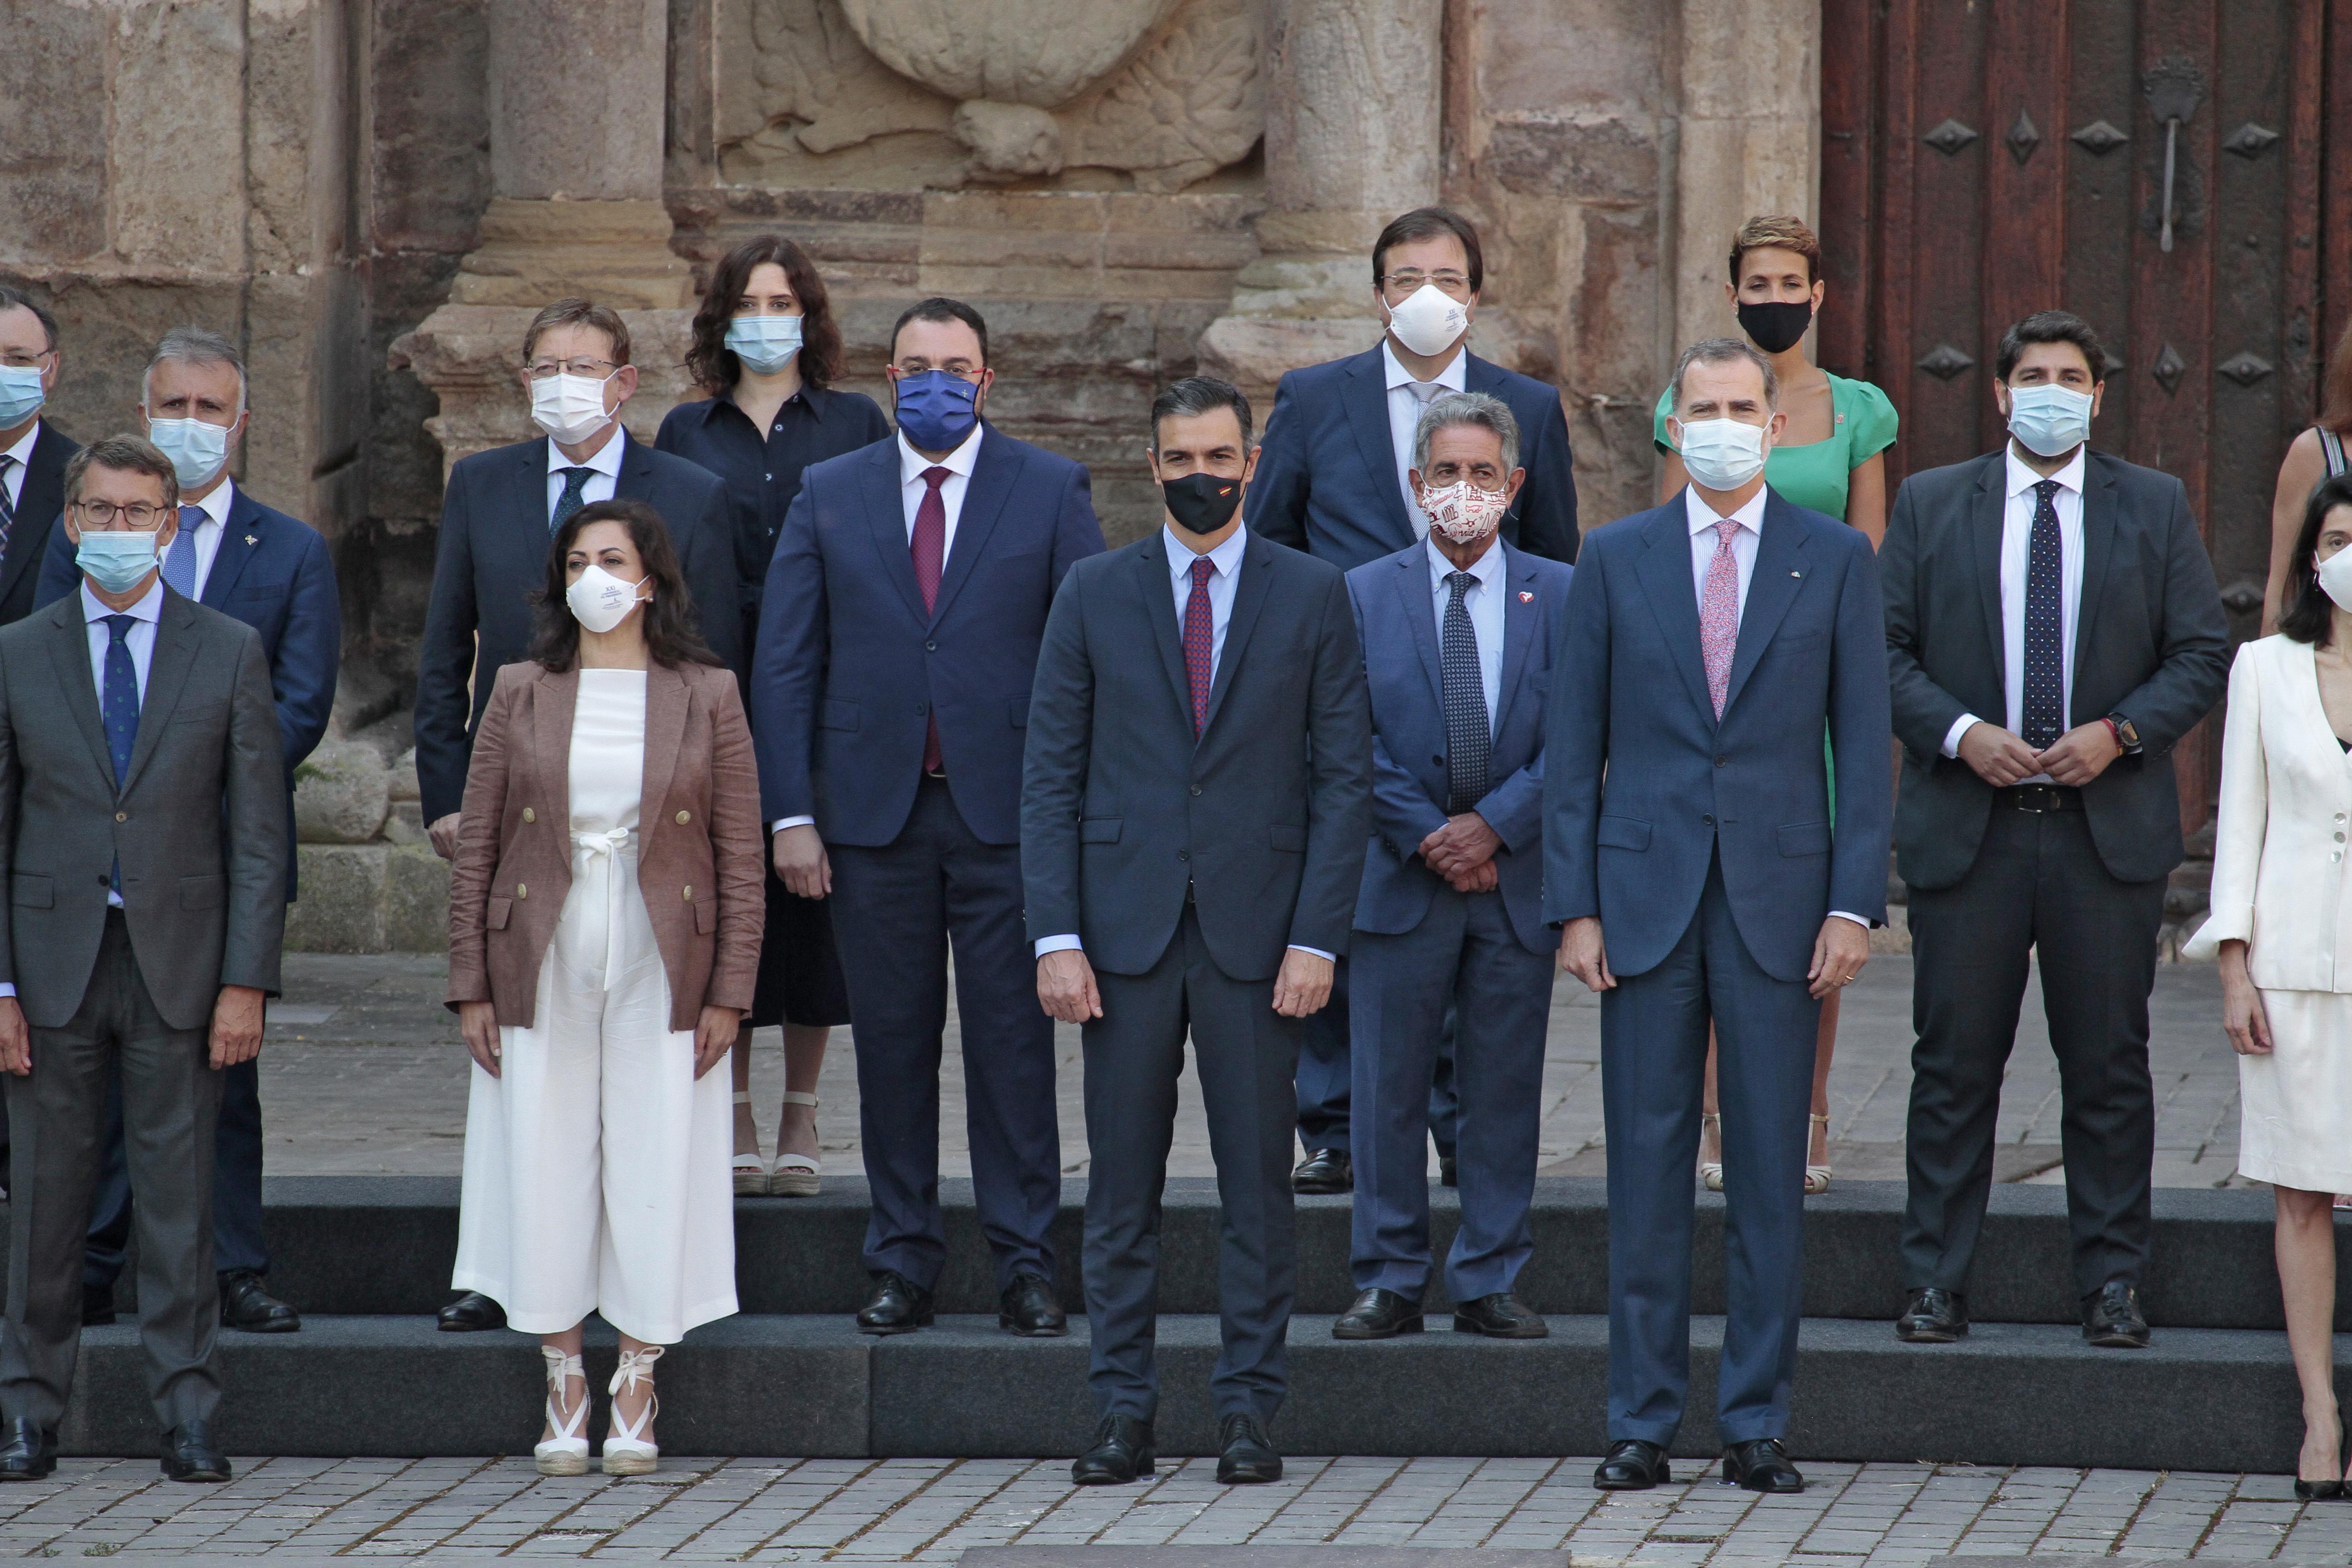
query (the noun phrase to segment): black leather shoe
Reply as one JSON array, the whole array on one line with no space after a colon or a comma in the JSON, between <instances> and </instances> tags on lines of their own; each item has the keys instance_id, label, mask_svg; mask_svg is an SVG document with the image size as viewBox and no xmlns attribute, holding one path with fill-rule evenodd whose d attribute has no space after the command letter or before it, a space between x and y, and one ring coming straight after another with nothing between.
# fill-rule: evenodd
<instances>
[{"instance_id":1,"label":"black leather shoe","mask_svg":"<svg viewBox=\"0 0 2352 1568\"><path fill-rule=\"evenodd\" d=\"M1385 1289L1374 1288L1361 1291L1347 1312L1334 1321L1332 1338L1349 1341L1383 1340L1403 1333L1420 1333L1425 1329L1423 1302Z\"/></svg>"},{"instance_id":2,"label":"black leather shoe","mask_svg":"<svg viewBox=\"0 0 2352 1568\"><path fill-rule=\"evenodd\" d=\"M1504 1291L1454 1304L1454 1328L1456 1332L1475 1332L1490 1337L1517 1340L1530 1340L1547 1338L1549 1330L1544 1319L1517 1300L1511 1292Z\"/></svg>"},{"instance_id":3,"label":"black leather shoe","mask_svg":"<svg viewBox=\"0 0 2352 1568\"><path fill-rule=\"evenodd\" d=\"M469 1290L460 1295L439 1310L436 1324L441 1331L462 1332L498 1330L507 1326L507 1316L500 1303L480 1293Z\"/></svg>"},{"instance_id":4,"label":"black leather shoe","mask_svg":"<svg viewBox=\"0 0 2352 1568\"><path fill-rule=\"evenodd\" d=\"M1016 1275L1001 1298L999 1327L1020 1337L1061 1337L1067 1333L1067 1318L1051 1284L1040 1275L1026 1272Z\"/></svg>"},{"instance_id":5,"label":"black leather shoe","mask_svg":"<svg viewBox=\"0 0 2352 1568\"><path fill-rule=\"evenodd\" d=\"M118 1321L114 1302L114 1289L111 1285L99 1286L85 1283L83 1288L82 1323L84 1327L112 1325Z\"/></svg>"},{"instance_id":6,"label":"black leather shoe","mask_svg":"<svg viewBox=\"0 0 2352 1568\"><path fill-rule=\"evenodd\" d=\"M7 1423L5 1446L0 1446L0 1481L33 1481L47 1479L55 1470L58 1444L55 1431L31 1420L21 1419Z\"/></svg>"},{"instance_id":7,"label":"black leather shoe","mask_svg":"<svg viewBox=\"0 0 2352 1568\"><path fill-rule=\"evenodd\" d=\"M1336 1149L1313 1150L1293 1171L1292 1183L1295 1194L1305 1195L1327 1195L1351 1193L1353 1186L1351 1157L1348 1151Z\"/></svg>"},{"instance_id":8,"label":"black leather shoe","mask_svg":"<svg viewBox=\"0 0 2352 1568\"><path fill-rule=\"evenodd\" d=\"M2084 1338L2087 1343L2099 1348L2147 1348L2151 1331L2138 1306L2136 1287L2125 1280L2111 1280L2098 1292L2084 1299Z\"/></svg>"},{"instance_id":9,"label":"black leather shoe","mask_svg":"<svg viewBox=\"0 0 2352 1568\"><path fill-rule=\"evenodd\" d=\"M1594 1472L1593 1484L1598 1490L1626 1490L1649 1489L1672 1482L1669 1459L1664 1447L1644 1440L1628 1438L1613 1442Z\"/></svg>"},{"instance_id":10,"label":"black leather shoe","mask_svg":"<svg viewBox=\"0 0 2352 1568\"><path fill-rule=\"evenodd\" d=\"M1148 1421L1114 1415L1104 1416L1098 1425L1093 1446L1072 1463L1072 1480L1076 1486L1128 1484L1138 1476L1155 1474L1156 1456L1152 1424Z\"/></svg>"},{"instance_id":11,"label":"black leather shoe","mask_svg":"<svg viewBox=\"0 0 2352 1568\"><path fill-rule=\"evenodd\" d=\"M1260 1484L1279 1481L1283 1473L1283 1462L1255 1416L1235 1413L1223 1417L1220 1423L1220 1453L1215 1479L1222 1484Z\"/></svg>"},{"instance_id":12,"label":"black leather shoe","mask_svg":"<svg viewBox=\"0 0 2352 1568\"><path fill-rule=\"evenodd\" d=\"M1969 1328L1964 1295L1937 1287L1915 1289L1907 1293L1906 1306L1895 1322L1898 1340L1916 1343L1948 1343L1967 1335Z\"/></svg>"},{"instance_id":13,"label":"black leather shoe","mask_svg":"<svg viewBox=\"0 0 2352 1568\"><path fill-rule=\"evenodd\" d=\"M934 1323L933 1292L919 1288L893 1270L875 1273L876 1290L866 1306L856 1314L856 1324L860 1332L881 1335L908 1332Z\"/></svg>"},{"instance_id":14,"label":"black leather shoe","mask_svg":"<svg viewBox=\"0 0 2352 1568\"><path fill-rule=\"evenodd\" d=\"M298 1311L289 1304L270 1295L263 1286L261 1276L249 1269L224 1270L218 1278L222 1325L229 1328L255 1333L289 1333L299 1331L301 1323Z\"/></svg>"},{"instance_id":15,"label":"black leather shoe","mask_svg":"<svg viewBox=\"0 0 2352 1568\"><path fill-rule=\"evenodd\" d=\"M1440 1185L1448 1188L1458 1188L1458 1165L1457 1157L1453 1155L1440 1155Z\"/></svg>"},{"instance_id":16,"label":"black leather shoe","mask_svg":"<svg viewBox=\"0 0 2352 1568\"><path fill-rule=\"evenodd\" d=\"M2299 1500L2332 1500L2345 1497L2347 1489L2345 1482L2339 1479L2307 1480L2298 1478L2294 1482L2294 1496ZM2337 1464L2342 1465L2347 1448L2347 1426L2343 1416L2339 1414L2339 1440Z\"/></svg>"},{"instance_id":17,"label":"black leather shoe","mask_svg":"<svg viewBox=\"0 0 2352 1568\"><path fill-rule=\"evenodd\" d=\"M162 1440L161 1473L169 1480L185 1482L226 1482L231 1479L231 1466L215 1445L208 1422L189 1422L165 1431Z\"/></svg>"},{"instance_id":18,"label":"black leather shoe","mask_svg":"<svg viewBox=\"0 0 2352 1568\"><path fill-rule=\"evenodd\" d=\"M1729 1444L1723 1454L1723 1479L1727 1483L1761 1493L1790 1494L1802 1492L1805 1484L1780 1439L1768 1437Z\"/></svg>"}]
</instances>

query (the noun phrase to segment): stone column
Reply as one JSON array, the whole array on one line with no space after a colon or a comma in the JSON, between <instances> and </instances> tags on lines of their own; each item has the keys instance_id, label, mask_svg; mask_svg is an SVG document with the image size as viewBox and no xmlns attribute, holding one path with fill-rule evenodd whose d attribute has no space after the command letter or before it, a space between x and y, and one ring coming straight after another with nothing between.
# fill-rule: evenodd
<instances>
[{"instance_id":1,"label":"stone column","mask_svg":"<svg viewBox=\"0 0 2352 1568\"><path fill-rule=\"evenodd\" d=\"M1202 369L1232 379L1250 395L1263 418L1283 372L1359 351L1373 342L1380 331L1370 297L1370 249L1381 226L1400 213L1437 201L1440 177L1444 0L1265 0L1268 51L1265 151L1268 207L1256 225L1262 257L1240 272L1230 310L1209 327L1199 343Z\"/></svg>"},{"instance_id":2,"label":"stone column","mask_svg":"<svg viewBox=\"0 0 2352 1568\"><path fill-rule=\"evenodd\" d=\"M440 396L440 411L425 426L442 445L445 462L535 434L514 379L523 331L537 308L575 294L619 310L629 328L642 382L625 414L630 429L647 440L685 387L681 370L694 288L688 265L668 248L673 226L663 201L668 8L666 0L499 0L489 9L489 92L492 191L477 248L463 258L447 303L392 345L392 364L411 370Z\"/></svg>"}]
</instances>

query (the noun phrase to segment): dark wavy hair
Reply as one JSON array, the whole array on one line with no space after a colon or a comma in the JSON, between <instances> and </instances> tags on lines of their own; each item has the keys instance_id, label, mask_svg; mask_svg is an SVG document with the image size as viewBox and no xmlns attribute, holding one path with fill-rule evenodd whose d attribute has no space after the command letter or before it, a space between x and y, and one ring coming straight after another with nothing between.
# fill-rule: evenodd
<instances>
[{"instance_id":1,"label":"dark wavy hair","mask_svg":"<svg viewBox=\"0 0 2352 1568\"><path fill-rule=\"evenodd\" d=\"M699 631L697 614L664 519L650 504L639 500L617 499L583 505L558 529L550 545L545 584L532 595L536 620L529 657L554 674L571 671L577 663L580 628L566 602L566 558L587 525L610 521L623 524L654 586L653 597L644 607L646 638L652 659L672 668L693 664L719 666L723 662L707 647Z\"/></svg>"},{"instance_id":2,"label":"dark wavy hair","mask_svg":"<svg viewBox=\"0 0 2352 1568\"><path fill-rule=\"evenodd\" d=\"M2352 473L2328 477L2312 490L2291 560L2285 592L2286 605L2279 619L2278 631L2294 640L2322 647L2329 646L2334 605L2317 581L2316 544L2329 513L2340 507L2352 507Z\"/></svg>"},{"instance_id":3,"label":"dark wavy hair","mask_svg":"<svg viewBox=\"0 0 2352 1568\"><path fill-rule=\"evenodd\" d=\"M723 395L734 386L740 373L739 357L724 344L729 325L753 271L760 265L772 263L782 268L804 312L799 365L803 384L824 390L840 373L844 350L840 330L833 316L825 286L807 254L791 239L773 234L757 237L735 247L718 263L694 318L687 367L696 383L712 396Z\"/></svg>"}]
</instances>

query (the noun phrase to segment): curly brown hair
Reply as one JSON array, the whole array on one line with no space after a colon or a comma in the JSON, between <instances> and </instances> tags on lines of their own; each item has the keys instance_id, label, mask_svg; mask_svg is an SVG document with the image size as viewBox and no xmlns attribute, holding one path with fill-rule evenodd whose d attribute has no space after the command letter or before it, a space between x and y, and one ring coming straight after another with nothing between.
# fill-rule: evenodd
<instances>
[{"instance_id":1,"label":"curly brown hair","mask_svg":"<svg viewBox=\"0 0 2352 1568\"><path fill-rule=\"evenodd\" d=\"M566 561L581 532L592 523L614 521L625 527L654 586L653 597L645 605L645 634L651 658L671 668L692 664L719 666L723 662L705 645L695 608L664 519L653 506L641 500L616 499L582 506L556 531L548 553L545 584L532 595L536 621L529 658L553 673L566 673L577 664L580 626L567 605Z\"/></svg>"},{"instance_id":2,"label":"curly brown hair","mask_svg":"<svg viewBox=\"0 0 2352 1568\"><path fill-rule=\"evenodd\" d=\"M791 239L771 233L735 246L717 265L692 322L692 342L686 366L698 385L715 398L731 390L740 375L739 357L724 343L730 321L756 267L769 262L781 267L803 311L799 366L803 384L824 390L840 373L844 346L824 282L806 253Z\"/></svg>"}]
</instances>

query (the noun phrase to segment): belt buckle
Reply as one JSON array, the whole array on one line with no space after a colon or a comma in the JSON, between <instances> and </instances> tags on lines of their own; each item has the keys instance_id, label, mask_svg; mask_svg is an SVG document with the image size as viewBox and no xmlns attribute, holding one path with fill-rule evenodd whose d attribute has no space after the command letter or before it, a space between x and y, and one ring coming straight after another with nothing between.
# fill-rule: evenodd
<instances>
[{"instance_id":1,"label":"belt buckle","mask_svg":"<svg viewBox=\"0 0 2352 1568\"><path fill-rule=\"evenodd\" d=\"M2045 784L2023 784L2015 786L2019 793L2015 799L2015 808L2036 814L2053 814L2063 809L2055 786Z\"/></svg>"}]
</instances>

